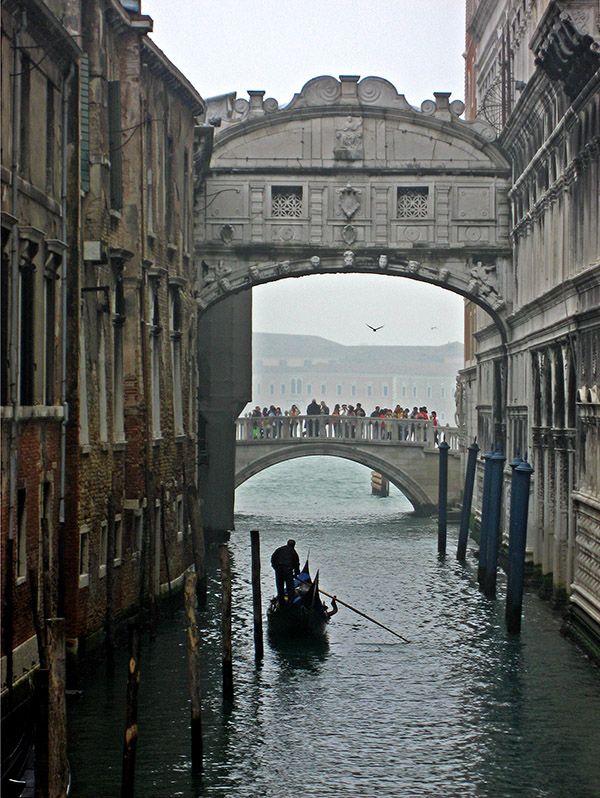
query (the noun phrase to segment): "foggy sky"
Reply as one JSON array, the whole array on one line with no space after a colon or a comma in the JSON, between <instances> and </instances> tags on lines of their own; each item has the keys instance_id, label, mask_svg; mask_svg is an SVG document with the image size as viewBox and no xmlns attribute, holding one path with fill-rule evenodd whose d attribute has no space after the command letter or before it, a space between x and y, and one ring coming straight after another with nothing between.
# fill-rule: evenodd
<instances>
[{"instance_id":1,"label":"foggy sky","mask_svg":"<svg viewBox=\"0 0 600 798\"><path fill-rule=\"evenodd\" d=\"M464 0L326 0L142 0L142 11L154 18L153 40L205 98L233 91L244 98L248 89L264 90L284 106L309 79L321 75L376 75L387 79L416 107L436 91L451 91L453 99L464 99ZM440 344L463 339L463 299L440 288L402 278L379 275L316 275L305 278L283 280L253 289L255 330L265 332L315 334L344 344ZM365 324L385 326L374 335Z\"/></svg>"}]
</instances>

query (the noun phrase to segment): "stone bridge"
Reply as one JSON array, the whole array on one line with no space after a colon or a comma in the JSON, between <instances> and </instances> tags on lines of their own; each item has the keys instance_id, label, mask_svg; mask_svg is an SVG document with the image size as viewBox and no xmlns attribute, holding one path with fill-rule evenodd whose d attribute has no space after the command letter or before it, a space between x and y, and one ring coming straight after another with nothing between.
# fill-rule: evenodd
<instances>
[{"instance_id":1,"label":"stone bridge","mask_svg":"<svg viewBox=\"0 0 600 798\"><path fill-rule=\"evenodd\" d=\"M212 139L201 126L194 156L197 165L211 160L203 180L197 181L194 202L194 259L197 277L198 338L202 341L198 367L201 460L199 476L205 501L205 522L207 529L229 529L233 525L235 464L245 444L234 439L232 423L252 398L252 291L258 286L280 280L322 274L376 274L429 283L469 298L490 315L486 344L493 361L482 365L490 390L481 403L489 407L493 439L501 443L505 433L507 362L514 281L509 224L510 163L496 140L496 133L484 120L462 120L463 104L441 91L415 108L383 77L316 76L284 107L261 91L248 91L248 100L232 93L209 99L207 115L215 127ZM290 455L327 445L329 454L349 451L377 469L376 453L397 448L405 460L390 477L418 506L432 504L432 491L416 488L428 480L418 475L416 462L437 461L436 452L413 440L395 448L390 442L338 440L288 442ZM283 441L252 442L253 451L268 447L282 459ZM408 463L410 448L415 462Z\"/></svg>"},{"instance_id":2,"label":"stone bridge","mask_svg":"<svg viewBox=\"0 0 600 798\"><path fill-rule=\"evenodd\" d=\"M275 464L300 457L315 456L333 456L354 461L382 474L408 498L418 515L435 514L438 504L439 450L436 445L444 439L450 446L448 462L448 505L451 509L459 504L461 497L461 476L458 433L457 428L443 427L436 431L430 422L399 419L379 419L331 416L281 416L261 418L248 417L236 419L235 487L254 475Z\"/></svg>"}]
</instances>

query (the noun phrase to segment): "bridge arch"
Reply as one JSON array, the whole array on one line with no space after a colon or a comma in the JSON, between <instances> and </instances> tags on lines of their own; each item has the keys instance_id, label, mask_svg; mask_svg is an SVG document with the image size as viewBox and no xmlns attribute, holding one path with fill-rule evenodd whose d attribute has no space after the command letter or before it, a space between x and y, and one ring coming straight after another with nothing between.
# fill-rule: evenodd
<instances>
[{"instance_id":1,"label":"bridge arch","mask_svg":"<svg viewBox=\"0 0 600 798\"><path fill-rule=\"evenodd\" d=\"M359 449L329 442L325 446L316 439L314 443L305 441L302 446L294 445L276 447L257 457L236 471L235 480L235 488L262 471L280 463L303 457L316 456L328 456L341 458L358 463L380 473L399 489L411 503L417 515L430 515L436 504L436 497L427 492L405 469L395 466L383 457L371 452L365 452Z\"/></svg>"}]
</instances>

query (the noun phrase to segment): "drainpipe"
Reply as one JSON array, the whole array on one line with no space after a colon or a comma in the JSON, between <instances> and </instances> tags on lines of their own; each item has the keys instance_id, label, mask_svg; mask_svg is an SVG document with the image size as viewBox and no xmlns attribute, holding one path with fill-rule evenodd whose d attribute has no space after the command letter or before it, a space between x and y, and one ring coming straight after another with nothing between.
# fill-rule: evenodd
<instances>
[{"instance_id":1,"label":"drainpipe","mask_svg":"<svg viewBox=\"0 0 600 798\"><path fill-rule=\"evenodd\" d=\"M21 83L20 32L26 25L26 14L24 10L15 30L12 67L13 73L12 98L13 117L12 121L11 214L14 219L11 240L11 307L9 337L9 401L12 411L10 427L8 491L9 495L8 508L7 570L5 586L5 600L4 627L6 660L6 680L10 701L12 701L13 669L13 607L15 539L18 457L18 426L17 415L19 395L19 350L18 346L19 326L19 256L18 233L18 184L20 163Z\"/></svg>"},{"instance_id":2,"label":"drainpipe","mask_svg":"<svg viewBox=\"0 0 600 798\"><path fill-rule=\"evenodd\" d=\"M68 298L67 273L68 265L68 247L62 251L61 266L61 378L60 401L63 407L60 442L60 486L59 509L58 552L58 578L57 617L65 617L65 498L66 474L66 447L67 427L69 420L69 407L67 393L67 341L68 327L67 320ZM69 98L76 67L71 63L67 77L63 79L62 106L61 187L61 233L62 241L67 244L68 229L67 212L68 179L67 175L68 165L68 144Z\"/></svg>"}]
</instances>

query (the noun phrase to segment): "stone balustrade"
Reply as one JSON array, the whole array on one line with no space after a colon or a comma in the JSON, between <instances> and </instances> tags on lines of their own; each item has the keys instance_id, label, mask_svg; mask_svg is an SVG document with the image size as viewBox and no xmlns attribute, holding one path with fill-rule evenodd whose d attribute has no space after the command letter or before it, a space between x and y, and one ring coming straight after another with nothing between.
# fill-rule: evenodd
<instances>
[{"instance_id":1,"label":"stone balustrade","mask_svg":"<svg viewBox=\"0 0 600 798\"><path fill-rule=\"evenodd\" d=\"M368 417L331 416L293 416L241 417L236 420L236 441L247 443L255 443L296 440L300 442L307 439L331 439L337 441L363 441L384 445L404 445L425 444L427 448L435 448L440 442L445 441L449 444L450 450L459 451L459 433L457 427L443 426L434 427L431 421L411 419L380 419Z\"/></svg>"}]
</instances>

